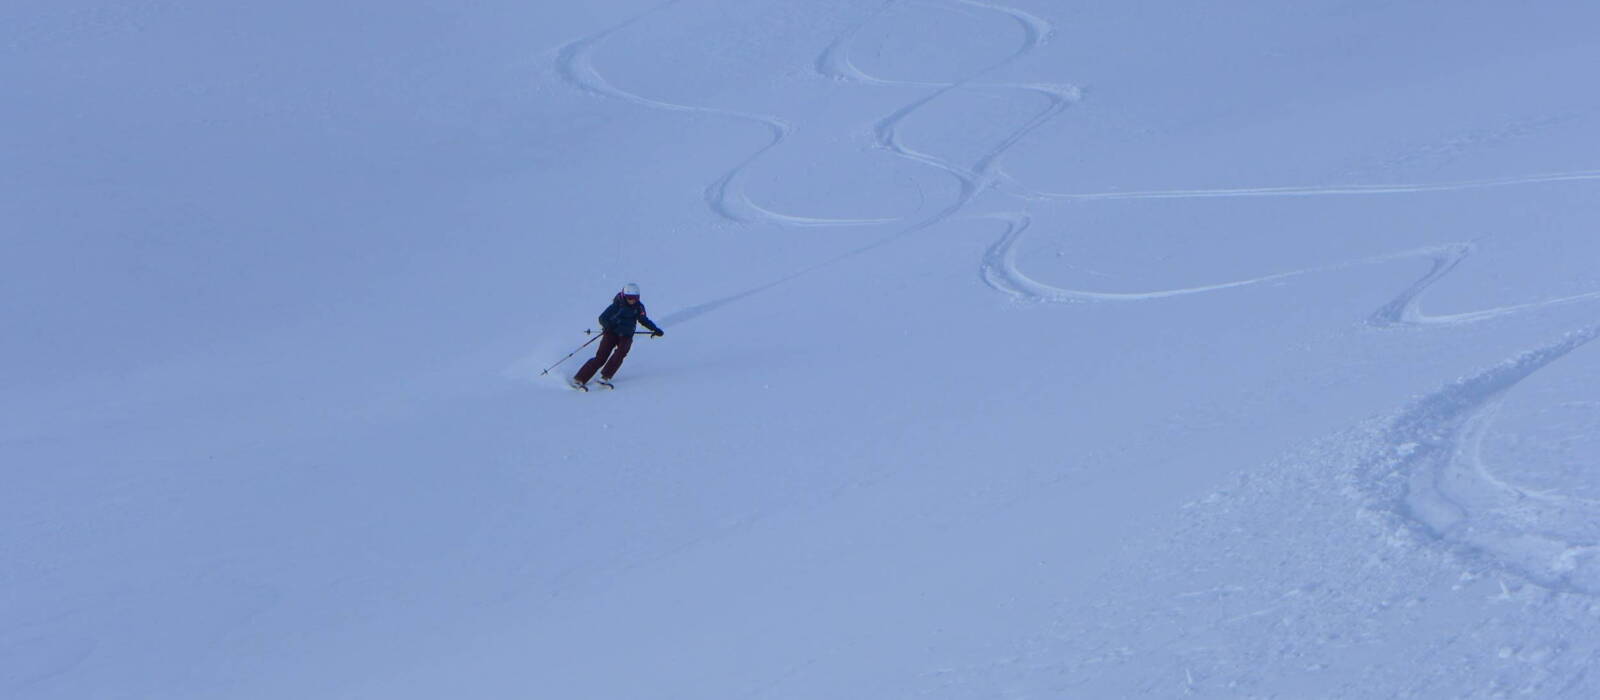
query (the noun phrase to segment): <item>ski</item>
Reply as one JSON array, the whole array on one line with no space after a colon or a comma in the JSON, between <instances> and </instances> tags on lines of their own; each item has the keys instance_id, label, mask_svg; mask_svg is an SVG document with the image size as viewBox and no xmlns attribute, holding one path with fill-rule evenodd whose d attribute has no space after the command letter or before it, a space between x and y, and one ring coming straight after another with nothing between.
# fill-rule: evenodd
<instances>
[{"instance_id":1,"label":"ski","mask_svg":"<svg viewBox=\"0 0 1600 700\"><path fill-rule=\"evenodd\" d=\"M614 390L615 388L614 384L610 381L605 379L600 379L596 382L609 390Z\"/></svg>"},{"instance_id":2,"label":"ski","mask_svg":"<svg viewBox=\"0 0 1600 700\"><path fill-rule=\"evenodd\" d=\"M579 382L575 380L569 380L569 385L575 390L585 392L590 391L586 384Z\"/></svg>"}]
</instances>

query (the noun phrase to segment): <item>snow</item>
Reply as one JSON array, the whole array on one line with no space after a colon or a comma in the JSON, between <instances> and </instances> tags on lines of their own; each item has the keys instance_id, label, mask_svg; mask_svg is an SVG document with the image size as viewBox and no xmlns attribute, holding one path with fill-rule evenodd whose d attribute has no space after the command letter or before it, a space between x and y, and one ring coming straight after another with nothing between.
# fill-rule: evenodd
<instances>
[{"instance_id":1,"label":"snow","mask_svg":"<svg viewBox=\"0 0 1600 700\"><path fill-rule=\"evenodd\" d=\"M726 0L303 4L19 0L0 22L0 73L9 92L0 144L0 324L0 698L1596 697L1600 609L1600 344L1600 151L1594 7L1580 2L1051 3L1040 0ZM586 351L544 376L624 282L638 282L665 338L639 338L612 391L573 393L564 383Z\"/></svg>"}]
</instances>

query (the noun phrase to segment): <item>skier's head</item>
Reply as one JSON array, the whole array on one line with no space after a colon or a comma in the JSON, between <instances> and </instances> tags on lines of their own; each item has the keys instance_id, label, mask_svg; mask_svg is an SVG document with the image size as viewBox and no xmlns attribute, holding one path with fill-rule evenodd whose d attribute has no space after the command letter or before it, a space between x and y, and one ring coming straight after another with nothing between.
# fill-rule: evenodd
<instances>
[{"instance_id":1,"label":"skier's head","mask_svg":"<svg viewBox=\"0 0 1600 700\"><path fill-rule=\"evenodd\" d=\"M624 286L619 294L625 301L634 302L638 301L640 294L639 286L635 283L630 283L624 284Z\"/></svg>"}]
</instances>

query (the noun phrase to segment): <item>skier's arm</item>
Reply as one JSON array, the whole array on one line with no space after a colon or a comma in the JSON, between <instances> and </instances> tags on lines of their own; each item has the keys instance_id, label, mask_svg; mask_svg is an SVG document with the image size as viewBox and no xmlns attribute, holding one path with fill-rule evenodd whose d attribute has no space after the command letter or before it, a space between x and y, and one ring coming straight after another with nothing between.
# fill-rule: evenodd
<instances>
[{"instance_id":1,"label":"skier's arm","mask_svg":"<svg viewBox=\"0 0 1600 700\"><path fill-rule=\"evenodd\" d=\"M649 319L647 310L641 302L636 305L637 311L637 321L642 325L651 330L654 337L658 337L665 334L653 321Z\"/></svg>"}]
</instances>

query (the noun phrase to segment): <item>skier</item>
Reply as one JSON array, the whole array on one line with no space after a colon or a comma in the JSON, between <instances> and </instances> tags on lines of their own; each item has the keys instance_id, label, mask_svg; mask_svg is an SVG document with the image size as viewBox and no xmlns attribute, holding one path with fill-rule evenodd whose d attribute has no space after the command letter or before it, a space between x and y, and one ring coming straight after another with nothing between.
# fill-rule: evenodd
<instances>
[{"instance_id":1,"label":"skier","mask_svg":"<svg viewBox=\"0 0 1600 700\"><path fill-rule=\"evenodd\" d=\"M600 314L598 319L603 333L595 356L587 361L572 378L574 388L587 390L587 383L598 370L600 374L599 383L612 389L611 381L631 348L637 323L650 329L652 338L664 336L664 331L648 318L644 304L640 300L639 286L629 282L613 299L611 305Z\"/></svg>"}]
</instances>

